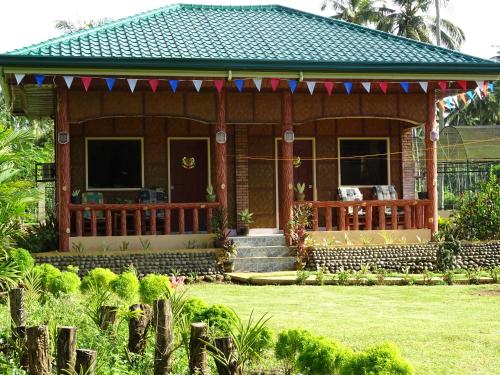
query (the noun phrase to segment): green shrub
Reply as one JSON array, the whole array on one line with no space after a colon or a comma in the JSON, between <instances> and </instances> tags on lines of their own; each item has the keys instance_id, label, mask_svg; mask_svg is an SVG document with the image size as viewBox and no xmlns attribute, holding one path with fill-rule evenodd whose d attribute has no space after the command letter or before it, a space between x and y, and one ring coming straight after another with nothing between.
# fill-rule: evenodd
<instances>
[{"instance_id":1,"label":"green shrub","mask_svg":"<svg viewBox=\"0 0 500 375\"><path fill-rule=\"evenodd\" d=\"M282 362L285 374L290 374L295 371L297 371L297 359L313 336L310 332L302 329L290 329L282 332L278 336L275 348L275 355L278 360Z\"/></svg>"},{"instance_id":2,"label":"green shrub","mask_svg":"<svg viewBox=\"0 0 500 375\"><path fill-rule=\"evenodd\" d=\"M170 281L168 276L155 274L149 274L141 280L139 289L140 295L142 302L146 303L151 304L156 300L166 298L167 294L173 291Z\"/></svg>"},{"instance_id":3,"label":"green shrub","mask_svg":"<svg viewBox=\"0 0 500 375\"><path fill-rule=\"evenodd\" d=\"M12 260L14 261L18 268L20 272L24 273L30 269L34 266L34 260L30 253L26 250L21 248L16 248L18 249L13 249L9 251L9 255Z\"/></svg>"},{"instance_id":4,"label":"green shrub","mask_svg":"<svg viewBox=\"0 0 500 375\"><path fill-rule=\"evenodd\" d=\"M140 282L134 272L127 271L122 273L115 279L111 281L111 287L113 291L117 296L126 301L129 302L133 301L136 297L139 291Z\"/></svg>"},{"instance_id":5,"label":"green shrub","mask_svg":"<svg viewBox=\"0 0 500 375\"><path fill-rule=\"evenodd\" d=\"M41 252L58 250L59 236L57 216L53 211L47 213L46 221L42 223L38 223L28 226L26 232L16 238L17 245L27 249L34 253Z\"/></svg>"},{"instance_id":6,"label":"green shrub","mask_svg":"<svg viewBox=\"0 0 500 375\"><path fill-rule=\"evenodd\" d=\"M44 263L45 264L38 265L34 267L34 271L39 275L42 288L46 291L50 291L52 280L59 276L62 272L60 270L50 264Z\"/></svg>"},{"instance_id":7,"label":"green shrub","mask_svg":"<svg viewBox=\"0 0 500 375\"><path fill-rule=\"evenodd\" d=\"M388 343L384 343L367 349L366 351L357 353L351 356L340 372L341 375L364 375L368 374L389 375L410 375L414 373L412 366L407 361L402 358L398 349L394 344Z\"/></svg>"},{"instance_id":8,"label":"green shrub","mask_svg":"<svg viewBox=\"0 0 500 375\"><path fill-rule=\"evenodd\" d=\"M81 282L79 276L73 272L69 271L62 271L59 275L52 279L51 279L49 287L49 291L56 296L63 294L69 294L77 292L80 287Z\"/></svg>"},{"instance_id":9,"label":"green shrub","mask_svg":"<svg viewBox=\"0 0 500 375\"><path fill-rule=\"evenodd\" d=\"M266 350L273 347L273 334L272 330L268 327L264 326L257 336L252 347L253 353L256 358L260 357Z\"/></svg>"},{"instance_id":10,"label":"green shrub","mask_svg":"<svg viewBox=\"0 0 500 375\"><path fill-rule=\"evenodd\" d=\"M97 289L109 289L111 282L117 278L117 275L109 269L105 268L95 268L88 272L86 276L82 279L81 288L82 292L88 292L93 286Z\"/></svg>"},{"instance_id":11,"label":"green shrub","mask_svg":"<svg viewBox=\"0 0 500 375\"><path fill-rule=\"evenodd\" d=\"M215 304L206 309L200 311L193 316L193 322L206 322L210 327L216 331L216 334L227 334L230 328L234 326L235 322L237 321L237 317L233 310L223 305Z\"/></svg>"},{"instance_id":12,"label":"green shrub","mask_svg":"<svg viewBox=\"0 0 500 375\"><path fill-rule=\"evenodd\" d=\"M211 306L203 300L199 298L195 297L191 297L186 300L183 306L182 311L182 315L185 316L188 322L194 322L194 316L200 316L202 312Z\"/></svg>"},{"instance_id":13,"label":"green shrub","mask_svg":"<svg viewBox=\"0 0 500 375\"><path fill-rule=\"evenodd\" d=\"M341 343L322 337L315 337L310 340L298 357L297 362L298 367L304 375L330 375L339 374L339 372L343 366L350 358L352 354L351 350L345 347Z\"/></svg>"}]
</instances>

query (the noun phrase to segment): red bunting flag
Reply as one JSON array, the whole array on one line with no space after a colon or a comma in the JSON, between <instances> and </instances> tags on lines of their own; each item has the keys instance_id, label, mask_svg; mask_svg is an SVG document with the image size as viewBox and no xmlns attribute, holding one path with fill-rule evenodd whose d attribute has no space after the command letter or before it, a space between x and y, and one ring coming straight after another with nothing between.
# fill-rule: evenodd
<instances>
[{"instance_id":1,"label":"red bunting flag","mask_svg":"<svg viewBox=\"0 0 500 375\"><path fill-rule=\"evenodd\" d=\"M439 81L438 84L441 89L442 92L445 92L447 88L447 82L445 81Z\"/></svg>"},{"instance_id":2,"label":"red bunting flag","mask_svg":"<svg viewBox=\"0 0 500 375\"><path fill-rule=\"evenodd\" d=\"M379 86L383 93L386 94L387 92L388 87L388 83L386 82L379 82Z\"/></svg>"},{"instance_id":3,"label":"red bunting flag","mask_svg":"<svg viewBox=\"0 0 500 375\"><path fill-rule=\"evenodd\" d=\"M222 89L224 86L224 80L214 80L214 85L216 88L218 93L220 93Z\"/></svg>"},{"instance_id":4,"label":"red bunting flag","mask_svg":"<svg viewBox=\"0 0 500 375\"><path fill-rule=\"evenodd\" d=\"M81 77L81 80L83 84L85 91L88 91L90 84L92 80L92 77Z\"/></svg>"},{"instance_id":5,"label":"red bunting flag","mask_svg":"<svg viewBox=\"0 0 500 375\"><path fill-rule=\"evenodd\" d=\"M331 96L333 91L334 85L334 83L332 82L327 82L329 81L325 82L324 81L324 86L329 96Z\"/></svg>"},{"instance_id":6,"label":"red bunting flag","mask_svg":"<svg viewBox=\"0 0 500 375\"><path fill-rule=\"evenodd\" d=\"M152 79L148 80L150 86L153 92L156 93L159 83L159 80L157 79Z\"/></svg>"},{"instance_id":7,"label":"red bunting flag","mask_svg":"<svg viewBox=\"0 0 500 375\"><path fill-rule=\"evenodd\" d=\"M271 83L272 91L274 92L276 91L280 83L280 79L274 78L271 79Z\"/></svg>"},{"instance_id":8,"label":"red bunting flag","mask_svg":"<svg viewBox=\"0 0 500 375\"><path fill-rule=\"evenodd\" d=\"M467 81L463 80L459 80L461 81L457 81L457 82L459 86L463 91L467 91Z\"/></svg>"}]
</instances>

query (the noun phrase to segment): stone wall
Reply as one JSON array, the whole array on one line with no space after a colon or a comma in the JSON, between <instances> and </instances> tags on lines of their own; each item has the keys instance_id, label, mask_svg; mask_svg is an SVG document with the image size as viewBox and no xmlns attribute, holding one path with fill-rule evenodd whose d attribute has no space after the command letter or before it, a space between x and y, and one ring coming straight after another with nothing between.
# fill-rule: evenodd
<instances>
[{"instance_id":1,"label":"stone wall","mask_svg":"<svg viewBox=\"0 0 500 375\"><path fill-rule=\"evenodd\" d=\"M342 267L347 270L359 270L362 265L370 264L393 271L401 271L403 267L410 266L410 273L421 273L426 267L430 270L436 270L436 259L437 245L432 243L426 244L400 245L393 245L358 247L326 248L318 248L311 251L307 267L313 271L325 266L332 273L336 272ZM456 268L468 268L475 267L490 268L500 266L500 241L495 242L472 244L463 244L462 252L456 257Z\"/></svg>"},{"instance_id":2,"label":"stone wall","mask_svg":"<svg viewBox=\"0 0 500 375\"><path fill-rule=\"evenodd\" d=\"M98 267L109 268L115 273L119 273L132 264L141 276L150 273L172 274L172 270L177 270L186 276L195 271L200 276L213 276L223 274L222 269L217 262L216 254L212 252L180 252L178 253L151 253L108 255L66 255L40 256L36 257L36 263L49 263L60 269L64 269L69 265L78 266L80 270L80 276L84 275L91 269Z\"/></svg>"}]
</instances>

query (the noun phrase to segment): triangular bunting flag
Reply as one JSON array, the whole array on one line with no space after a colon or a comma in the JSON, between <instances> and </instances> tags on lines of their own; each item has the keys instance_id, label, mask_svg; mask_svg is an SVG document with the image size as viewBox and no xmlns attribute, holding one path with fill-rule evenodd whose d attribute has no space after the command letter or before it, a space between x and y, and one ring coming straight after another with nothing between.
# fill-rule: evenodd
<instances>
[{"instance_id":1,"label":"triangular bunting flag","mask_svg":"<svg viewBox=\"0 0 500 375\"><path fill-rule=\"evenodd\" d=\"M333 91L334 85L334 83L332 82L324 82L324 86L329 96L331 96Z\"/></svg>"},{"instance_id":2,"label":"triangular bunting flag","mask_svg":"<svg viewBox=\"0 0 500 375\"><path fill-rule=\"evenodd\" d=\"M472 91L467 91L466 93L468 97L472 100L474 99L474 92Z\"/></svg>"},{"instance_id":3,"label":"triangular bunting flag","mask_svg":"<svg viewBox=\"0 0 500 375\"><path fill-rule=\"evenodd\" d=\"M25 74L15 74L15 78L18 86L20 84L25 76Z\"/></svg>"},{"instance_id":4,"label":"triangular bunting flag","mask_svg":"<svg viewBox=\"0 0 500 375\"><path fill-rule=\"evenodd\" d=\"M219 93L221 92L223 87L224 87L224 80L214 80L214 85Z\"/></svg>"},{"instance_id":5,"label":"triangular bunting flag","mask_svg":"<svg viewBox=\"0 0 500 375\"><path fill-rule=\"evenodd\" d=\"M176 92L179 82L179 80L174 79L170 79L172 80L169 80L169 83L171 88L174 93Z\"/></svg>"},{"instance_id":6,"label":"triangular bunting flag","mask_svg":"<svg viewBox=\"0 0 500 375\"><path fill-rule=\"evenodd\" d=\"M383 93L386 94L387 92L388 87L388 83L386 82L379 82L379 86Z\"/></svg>"},{"instance_id":7,"label":"triangular bunting flag","mask_svg":"<svg viewBox=\"0 0 500 375\"><path fill-rule=\"evenodd\" d=\"M441 89L441 91L442 93L446 91L447 87L447 82L445 81L439 81L438 84Z\"/></svg>"},{"instance_id":8,"label":"triangular bunting flag","mask_svg":"<svg viewBox=\"0 0 500 375\"><path fill-rule=\"evenodd\" d=\"M234 81L235 85L240 93L243 91L244 83L243 79L237 79L235 80Z\"/></svg>"},{"instance_id":9,"label":"triangular bunting flag","mask_svg":"<svg viewBox=\"0 0 500 375\"><path fill-rule=\"evenodd\" d=\"M260 78L254 78L253 81L255 86L259 92L261 91L262 81L262 79Z\"/></svg>"},{"instance_id":10,"label":"triangular bunting flag","mask_svg":"<svg viewBox=\"0 0 500 375\"><path fill-rule=\"evenodd\" d=\"M369 93L370 93L371 87L371 82L363 82L361 83L364 89Z\"/></svg>"},{"instance_id":11,"label":"triangular bunting flag","mask_svg":"<svg viewBox=\"0 0 500 375\"><path fill-rule=\"evenodd\" d=\"M88 91L89 88L92 80L92 77L81 77L81 80L83 84L85 91Z\"/></svg>"},{"instance_id":12,"label":"triangular bunting flag","mask_svg":"<svg viewBox=\"0 0 500 375\"><path fill-rule=\"evenodd\" d=\"M136 85L138 81L137 79L127 79L128 84L131 91L133 93L135 90Z\"/></svg>"},{"instance_id":13,"label":"triangular bunting flag","mask_svg":"<svg viewBox=\"0 0 500 375\"><path fill-rule=\"evenodd\" d=\"M72 85L74 78L73 76L63 76L65 82L68 89L70 89Z\"/></svg>"},{"instance_id":14,"label":"triangular bunting flag","mask_svg":"<svg viewBox=\"0 0 500 375\"><path fill-rule=\"evenodd\" d=\"M425 81L421 81L418 83L424 92L427 92L427 88L429 87L429 82Z\"/></svg>"},{"instance_id":15,"label":"triangular bunting flag","mask_svg":"<svg viewBox=\"0 0 500 375\"><path fill-rule=\"evenodd\" d=\"M489 85L488 86L490 91L493 92L494 90L494 86L493 82L489 82Z\"/></svg>"},{"instance_id":16,"label":"triangular bunting flag","mask_svg":"<svg viewBox=\"0 0 500 375\"><path fill-rule=\"evenodd\" d=\"M483 97L482 92L480 88L481 87L476 87L474 91L479 98L482 99Z\"/></svg>"},{"instance_id":17,"label":"triangular bunting flag","mask_svg":"<svg viewBox=\"0 0 500 375\"><path fill-rule=\"evenodd\" d=\"M482 88L484 83L484 81L476 81L477 87Z\"/></svg>"},{"instance_id":18,"label":"triangular bunting flag","mask_svg":"<svg viewBox=\"0 0 500 375\"><path fill-rule=\"evenodd\" d=\"M352 82L344 82L344 85L347 93L350 94L351 90L352 90L352 86L353 86Z\"/></svg>"},{"instance_id":19,"label":"triangular bunting flag","mask_svg":"<svg viewBox=\"0 0 500 375\"><path fill-rule=\"evenodd\" d=\"M297 86L297 81L292 79L289 79L288 82L292 95L295 91Z\"/></svg>"},{"instance_id":20,"label":"triangular bunting flag","mask_svg":"<svg viewBox=\"0 0 500 375\"><path fill-rule=\"evenodd\" d=\"M36 74L38 75L35 75L35 79L38 87L39 86L40 87L43 83L44 79L45 81L45 76L40 74Z\"/></svg>"},{"instance_id":21,"label":"triangular bunting flag","mask_svg":"<svg viewBox=\"0 0 500 375\"><path fill-rule=\"evenodd\" d=\"M105 80L108 88L110 92L113 88L115 84L116 80L115 78L106 78Z\"/></svg>"},{"instance_id":22,"label":"triangular bunting flag","mask_svg":"<svg viewBox=\"0 0 500 375\"><path fill-rule=\"evenodd\" d=\"M488 94L488 84L489 83L485 82L483 84L483 91L486 97Z\"/></svg>"},{"instance_id":23,"label":"triangular bunting flag","mask_svg":"<svg viewBox=\"0 0 500 375\"><path fill-rule=\"evenodd\" d=\"M408 93L409 89L409 83L407 82L400 82L400 84L403 89L405 93Z\"/></svg>"},{"instance_id":24,"label":"triangular bunting flag","mask_svg":"<svg viewBox=\"0 0 500 375\"><path fill-rule=\"evenodd\" d=\"M199 92L201 88L203 81L201 80L194 80L192 81L194 85L197 92Z\"/></svg>"},{"instance_id":25,"label":"triangular bunting flag","mask_svg":"<svg viewBox=\"0 0 500 375\"><path fill-rule=\"evenodd\" d=\"M461 101L465 104L467 104L467 98L465 97L465 93L463 92L457 95L459 96Z\"/></svg>"},{"instance_id":26,"label":"triangular bunting flag","mask_svg":"<svg viewBox=\"0 0 500 375\"><path fill-rule=\"evenodd\" d=\"M316 83L315 81L307 81L306 83L309 91L311 95L313 94L315 89Z\"/></svg>"},{"instance_id":27,"label":"triangular bunting flag","mask_svg":"<svg viewBox=\"0 0 500 375\"><path fill-rule=\"evenodd\" d=\"M280 79L274 78L273 78L270 80L271 82L272 91L275 92L279 86L280 82Z\"/></svg>"},{"instance_id":28,"label":"triangular bunting flag","mask_svg":"<svg viewBox=\"0 0 500 375\"><path fill-rule=\"evenodd\" d=\"M439 99L438 103L441 111L444 111L445 107L444 105L444 101L443 99Z\"/></svg>"},{"instance_id":29,"label":"triangular bunting flag","mask_svg":"<svg viewBox=\"0 0 500 375\"><path fill-rule=\"evenodd\" d=\"M461 81L457 81L457 83L462 90L465 91L467 90L467 81L463 80L459 80Z\"/></svg>"},{"instance_id":30,"label":"triangular bunting flag","mask_svg":"<svg viewBox=\"0 0 500 375\"><path fill-rule=\"evenodd\" d=\"M148 82L153 92L156 93L159 84L159 80L157 79L149 79Z\"/></svg>"},{"instance_id":31,"label":"triangular bunting flag","mask_svg":"<svg viewBox=\"0 0 500 375\"><path fill-rule=\"evenodd\" d=\"M451 98L453 102L454 105L458 107L459 104L458 99L458 95L456 95Z\"/></svg>"},{"instance_id":32,"label":"triangular bunting flag","mask_svg":"<svg viewBox=\"0 0 500 375\"><path fill-rule=\"evenodd\" d=\"M453 103L451 98L450 97L446 97L448 98L445 98L445 106L449 109L453 108Z\"/></svg>"}]
</instances>

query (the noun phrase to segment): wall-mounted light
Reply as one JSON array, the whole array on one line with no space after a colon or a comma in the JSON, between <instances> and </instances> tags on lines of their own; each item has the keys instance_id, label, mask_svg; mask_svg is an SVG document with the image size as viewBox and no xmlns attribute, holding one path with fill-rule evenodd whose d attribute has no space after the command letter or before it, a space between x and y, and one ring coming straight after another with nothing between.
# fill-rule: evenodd
<instances>
[{"instance_id":1,"label":"wall-mounted light","mask_svg":"<svg viewBox=\"0 0 500 375\"><path fill-rule=\"evenodd\" d=\"M222 131L218 131L216 134L215 139L218 144L225 144L227 140L227 136L226 132Z\"/></svg>"},{"instance_id":2,"label":"wall-mounted light","mask_svg":"<svg viewBox=\"0 0 500 375\"><path fill-rule=\"evenodd\" d=\"M430 139L432 142L436 142L439 141L439 134L438 130L435 130L435 129L430 132Z\"/></svg>"},{"instance_id":3,"label":"wall-mounted light","mask_svg":"<svg viewBox=\"0 0 500 375\"><path fill-rule=\"evenodd\" d=\"M294 132L292 130L288 130L284 132L283 137L284 141L287 143L292 143L294 140Z\"/></svg>"},{"instance_id":4,"label":"wall-mounted light","mask_svg":"<svg viewBox=\"0 0 500 375\"><path fill-rule=\"evenodd\" d=\"M59 144L68 144L70 139L70 136L68 132L59 132L58 135L57 139Z\"/></svg>"}]
</instances>

